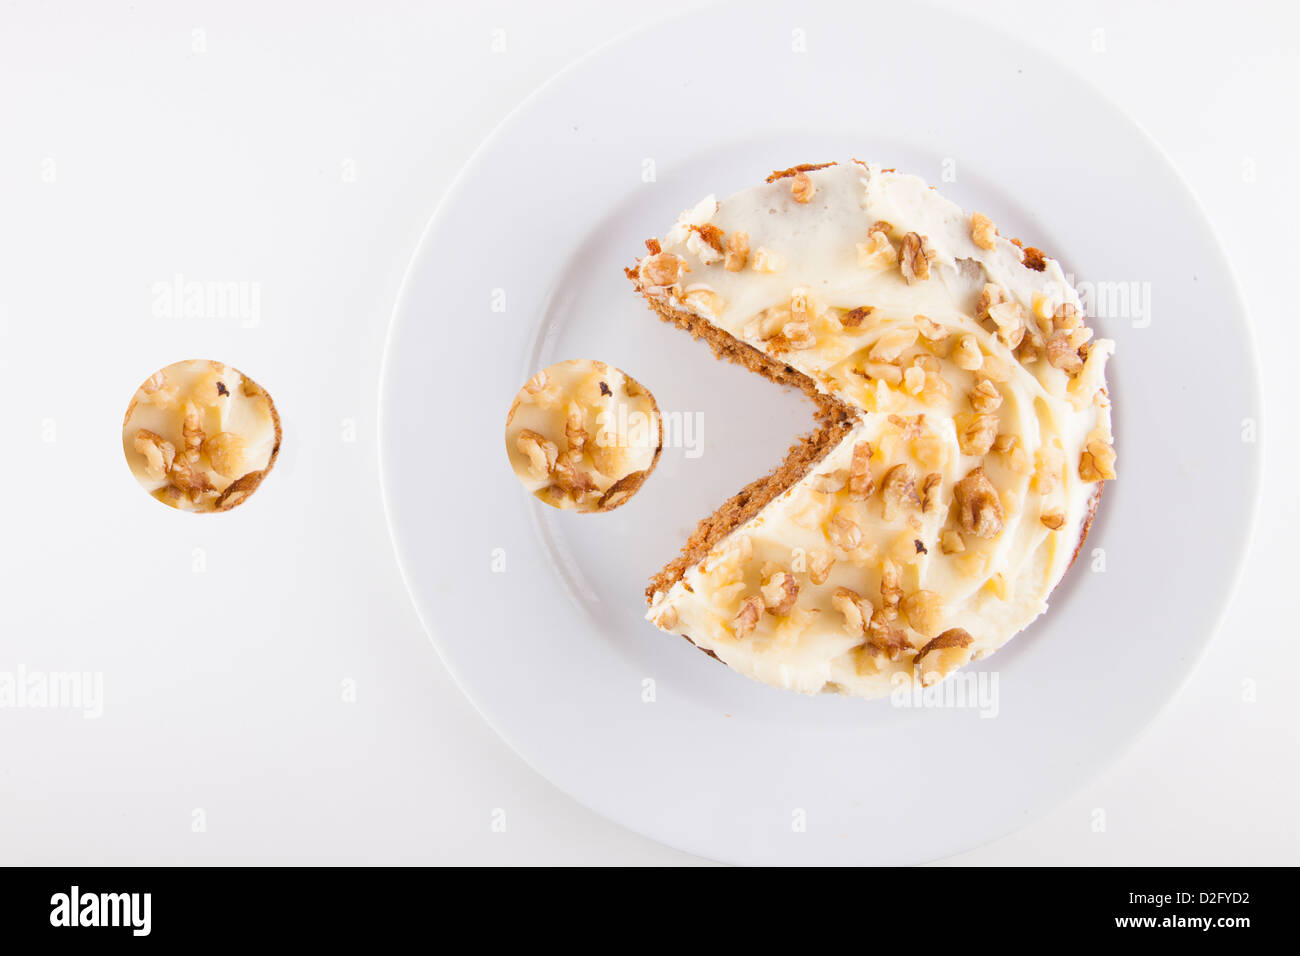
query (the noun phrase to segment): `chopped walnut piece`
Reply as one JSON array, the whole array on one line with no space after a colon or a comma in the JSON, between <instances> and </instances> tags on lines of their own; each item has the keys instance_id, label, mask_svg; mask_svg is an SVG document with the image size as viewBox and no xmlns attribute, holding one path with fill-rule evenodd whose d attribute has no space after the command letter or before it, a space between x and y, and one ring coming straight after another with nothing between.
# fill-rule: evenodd
<instances>
[{"instance_id":1,"label":"chopped walnut piece","mask_svg":"<svg viewBox=\"0 0 1300 956\"><path fill-rule=\"evenodd\" d=\"M836 471L814 474L809 480L809 486L815 491L821 494L834 494L844 489L848 480L848 473L842 469Z\"/></svg>"},{"instance_id":2,"label":"chopped walnut piece","mask_svg":"<svg viewBox=\"0 0 1300 956\"><path fill-rule=\"evenodd\" d=\"M568 404L565 430L565 434L568 450L580 456L588 438L585 428L585 416L582 406L572 401Z\"/></svg>"},{"instance_id":3,"label":"chopped walnut piece","mask_svg":"<svg viewBox=\"0 0 1300 956\"><path fill-rule=\"evenodd\" d=\"M1084 482L1094 482L1115 479L1116 475L1114 468L1116 457L1113 447L1099 440L1093 440L1088 442L1080 457L1079 476Z\"/></svg>"},{"instance_id":4,"label":"chopped walnut piece","mask_svg":"<svg viewBox=\"0 0 1300 956\"><path fill-rule=\"evenodd\" d=\"M953 529L945 529L940 536L940 549L943 554L950 554L965 552L965 543L960 533Z\"/></svg>"},{"instance_id":5,"label":"chopped walnut piece","mask_svg":"<svg viewBox=\"0 0 1300 956\"><path fill-rule=\"evenodd\" d=\"M746 323L742 331L743 336L747 339L755 339L766 341L780 334L786 321L786 310L770 308L765 310L757 316Z\"/></svg>"},{"instance_id":6,"label":"chopped walnut piece","mask_svg":"<svg viewBox=\"0 0 1300 956\"><path fill-rule=\"evenodd\" d=\"M910 650L910 645L902 628L895 625L894 620L885 615L882 611L878 610L872 614L868 626L868 641L880 649L889 660L897 661L903 653Z\"/></svg>"},{"instance_id":7,"label":"chopped walnut piece","mask_svg":"<svg viewBox=\"0 0 1300 956\"><path fill-rule=\"evenodd\" d=\"M865 269L890 267L898 260L897 253L887 234L882 230L872 230L869 234L866 242L856 244L857 260L858 266Z\"/></svg>"},{"instance_id":8,"label":"chopped walnut piece","mask_svg":"<svg viewBox=\"0 0 1300 956\"><path fill-rule=\"evenodd\" d=\"M928 353L923 352L913 357L913 365L924 370L928 373L938 374L942 372L943 365L937 357Z\"/></svg>"},{"instance_id":9,"label":"chopped walnut piece","mask_svg":"<svg viewBox=\"0 0 1300 956\"><path fill-rule=\"evenodd\" d=\"M165 370L160 370L143 383L140 389L149 403L160 408L170 409L174 407L180 398L180 388L174 384L169 384L165 374Z\"/></svg>"},{"instance_id":10,"label":"chopped walnut piece","mask_svg":"<svg viewBox=\"0 0 1300 956\"><path fill-rule=\"evenodd\" d=\"M725 261L724 266L727 271L736 272L743 270L748 259L749 253L749 234L742 231L734 231L727 240Z\"/></svg>"},{"instance_id":11,"label":"chopped walnut piece","mask_svg":"<svg viewBox=\"0 0 1300 956\"><path fill-rule=\"evenodd\" d=\"M942 625L945 609L943 598L938 592L921 589L907 595L902 601L901 606L902 612L908 623L913 629L926 638L931 638L937 635Z\"/></svg>"},{"instance_id":12,"label":"chopped walnut piece","mask_svg":"<svg viewBox=\"0 0 1300 956\"><path fill-rule=\"evenodd\" d=\"M516 448L528 458L530 476L536 479L545 478L556 467L558 456L558 447L540 434L530 429L522 429L516 439Z\"/></svg>"},{"instance_id":13,"label":"chopped walnut piece","mask_svg":"<svg viewBox=\"0 0 1300 956\"><path fill-rule=\"evenodd\" d=\"M1020 303L1014 300L1008 300L988 306L988 317L996 324L998 338L1010 348L1014 349L1020 345L1025 335L1025 312Z\"/></svg>"},{"instance_id":14,"label":"chopped walnut piece","mask_svg":"<svg viewBox=\"0 0 1300 956\"><path fill-rule=\"evenodd\" d=\"M1032 475L1034 468L1028 453L1022 446L1018 436L1010 436L1010 444L1004 451L1007 457L1007 466L1017 474L1027 476Z\"/></svg>"},{"instance_id":15,"label":"chopped walnut piece","mask_svg":"<svg viewBox=\"0 0 1300 956\"><path fill-rule=\"evenodd\" d=\"M1023 250L1023 262L1026 267L1035 271L1043 271L1046 267L1047 258L1041 250L1031 246L1026 246Z\"/></svg>"},{"instance_id":16,"label":"chopped walnut piece","mask_svg":"<svg viewBox=\"0 0 1300 956\"><path fill-rule=\"evenodd\" d=\"M763 609L763 601L759 596L754 595L745 599L734 619L735 636L742 638L747 636L755 630Z\"/></svg>"},{"instance_id":17,"label":"chopped walnut piece","mask_svg":"<svg viewBox=\"0 0 1300 956\"><path fill-rule=\"evenodd\" d=\"M867 378L881 380L890 385L896 386L901 384L903 379L903 370L895 365L877 362L867 362L862 372Z\"/></svg>"},{"instance_id":18,"label":"chopped walnut piece","mask_svg":"<svg viewBox=\"0 0 1300 956\"><path fill-rule=\"evenodd\" d=\"M911 439L920 437L927 432L924 423L924 414L912 417L895 414L889 414L887 418L888 423L894 428L899 430L902 438Z\"/></svg>"},{"instance_id":19,"label":"chopped walnut piece","mask_svg":"<svg viewBox=\"0 0 1300 956\"><path fill-rule=\"evenodd\" d=\"M959 524L962 531L984 538L993 538L1002 531L1004 523L1001 498L981 468L977 467L953 486L953 495L959 511Z\"/></svg>"},{"instance_id":20,"label":"chopped walnut piece","mask_svg":"<svg viewBox=\"0 0 1300 956\"><path fill-rule=\"evenodd\" d=\"M803 287L798 287L792 290L789 306L790 315L794 322L805 323L809 322L809 313L808 290Z\"/></svg>"},{"instance_id":21,"label":"chopped walnut piece","mask_svg":"<svg viewBox=\"0 0 1300 956\"><path fill-rule=\"evenodd\" d=\"M979 369L983 363L983 356L976 337L968 333L960 336L951 353L951 357L954 363L960 368L971 371Z\"/></svg>"},{"instance_id":22,"label":"chopped walnut piece","mask_svg":"<svg viewBox=\"0 0 1300 956\"><path fill-rule=\"evenodd\" d=\"M679 617L677 609L670 605L663 608L654 619L655 625L661 629L670 630L678 625L679 621Z\"/></svg>"},{"instance_id":23,"label":"chopped walnut piece","mask_svg":"<svg viewBox=\"0 0 1300 956\"><path fill-rule=\"evenodd\" d=\"M914 673L920 677L923 686L929 686L946 676L964 661L966 649L973 645L973 639L969 632L961 628L951 628L931 640L920 649L914 661Z\"/></svg>"},{"instance_id":24,"label":"chopped walnut piece","mask_svg":"<svg viewBox=\"0 0 1300 956\"><path fill-rule=\"evenodd\" d=\"M201 446L202 454L206 456L214 471L226 478L237 478L247 471L246 446L243 437L236 433L223 431L204 439Z\"/></svg>"},{"instance_id":25,"label":"chopped walnut piece","mask_svg":"<svg viewBox=\"0 0 1300 956\"><path fill-rule=\"evenodd\" d=\"M553 466L553 473L555 482L561 489L577 498L585 493L598 490L598 486L590 473L575 466L573 462L566 459L561 459Z\"/></svg>"},{"instance_id":26,"label":"chopped walnut piece","mask_svg":"<svg viewBox=\"0 0 1300 956\"><path fill-rule=\"evenodd\" d=\"M980 414L970 415L962 413L955 417L959 445L963 454L978 457L988 454L997 435L999 423L998 416L991 414Z\"/></svg>"},{"instance_id":27,"label":"chopped walnut piece","mask_svg":"<svg viewBox=\"0 0 1300 956\"><path fill-rule=\"evenodd\" d=\"M979 212L973 212L971 218L971 238L977 247L987 250L995 249L995 238L997 231L991 219Z\"/></svg>"},{"instance_id":28,"label":"chopped walnut piece","mask_svg":"<svg viewBox=\"0 0 1300 956\"><path fill-rule=\"evenodd\" d=\"M173 461L169 473L169 478L172 485L187 495L191 503L197 503L205 492L216 491L206 473L193 467L186 457L178 454Z\"/></svg>"},{"instance_id":29,"label":"chopped walnut piece","mask_svg":"<svg viewBox=\"0 0 1300 956\"><path fill-rule=\"evenodd\" d=\"M630 468L633 450L629 445L616 442L603 442L599 440L585 448L590 456L592 463L599 473L609 478L613 478L625 475Z\"/></svg>"},{"instance_id":30,"label":"chopped walnut piece","mask_svg":"<svg viewBox=\"0 0 1300 956\"><path fill-rule=\"evenodd\" d=\"M950 401L951 395L951 387L940 373L927 373L926 385L920 397L926 405L934 407L947 405Z\"/></svg>"},{"instance_id":31,"label":"chopped walnut piece","mask_svg":"<svg viewBox=\"0 0 1300 956\"><path fill-rule=\"evenodd\" d=\"M1035 291L1032 298L1032 310L1038 330L1044 333L1050 333L1052 329L1052 318L1055 311L1050 297L1041 292Z\"/></svg>"},{"instance_id":32,"label":"chopped walnut piece","mask_svg":"<svg viewBox=\"0 0 1300 956\"><path fill-rule=\"evenodd\" d=\"M815 585L820 585L825 583L835 562L835 558L825 551L814 549L807 554L809 580Z\"/></svg>"},{"instance_id":33,"label":"chopped walnut piece","mask_svg":"<svg viewBox=\"0 0 1300 956\"><path fill-rule=\"evenodd\" d=\"M857 592L845 587L837 587L831 598L832 607L841 613L844 619L843 624L844 629L850 636L859 637L864 636L867 623L870 619L873 612L869 604Z\"/></svg>"},{"instance_id":34,"label":"chopped walnut piece","mask_svg":"<svg viewBox=\"0 0 1300 956\"><path fill-rule=\"evenodd\" d=\"M782 328L782 334L792 348L804 350L816 347L817 340L809 322L805 321L787 322Z\"/></svg>"},{"instance_id":35,"label":"chopped walnut piece","mask_svg":"<svg viewBox=\"0 0 1300 956\"><path fill-rule=\"evenodd\" d=\"M806 204L811 201L816 191L815 185L805 171L800 171L792 178L791 187L791 195L795 202L802 204Z\"/></svg>"},{"instance_id":36,"label":"chopped walnut piece","mask_svg":"<svg viewBox=\"0 0 1300 956\"><path fill-rule=\"evenodd\" d=\"M947 328L929 317L918 313L914 318L922 337L931 342L939 341L947 337L948 333Z\"/></svg>"},{"instance_id":37,"label":"chopped walnut piece","mask_svg":"<svg viewBox=\"0 0 1300 956\"><path fill-rule=\"evenodd\" d=\"M697 235L716 253L722 253L725 248L724 240L725 234L720 228L710 223L705 223L701 225L692 226L691 231Z\"/></svg>"},{"instance_id":38,"label":"chopped walnut piece","mask_svg":"<svg viewBox=\"0 0 1300 956\"><path fill-rule=\"evenodd\" d=\"M678 282L685 263L683 259L671 253L661 253L645 257L640 264L640 277L647 287L656 288L662 288L672 286Z\"/></svg>"},{"instance_id":39,"label":"chopped walnut piece","mask_svg":"<svg viewBox=\"0 0 1300 956\"><path fill-rule=\"evenodd\" d=\"M1048 341L1046 347L1046 356L1049 364L1070 374L1076 373L1082 369L1084 363L1078 352L1078 347L1072 345L1068 334L1056 334Z\"/></svg>"},{"instance_id":40,"label":"chopped walnut piece","mask_svg":"<svg viewBox=\"0 0 1300 956\"><path fill-rule=\"evenodd\" d=\"M990 318L989 309L1008 300L1007 291L995 283L986 283L983 288L977 300L975 310L975 316L977 320L984 320Z\"/></svg>"},{"instance_id":41,"label":"chopped walnut piece","mask_svg":"<svg viewBox=\"0 0 1300 956\"><path fill-rule=\"evenodd\" d=\"M900 265L904 279L910 284L917 281L930 279L931 263L935 256L927 238L910 231L903 237Z\"/></svg>"},{"instance_id":42,"label":"chopped walnut piece","mask_svg":"<svg viewBox=\"0 0 1300 956\"><path fill-rule=\"evenodd\" d=\"M1066 335L1070 347L1082 352L1085 346L1093 337L1093 330L1085 327L1083 327L1069 331Z\"/></svg>"},{"instance_id":43,"label":"chopped walnut piece","mask_svg":"<svg viewBox=\"0 0 1300 956\"><path fill-rule=\"evenodd\" d=\"M1034 333L1024 337L1014 348L1014 355L1020 364L1027 367L1043 356L1043 348L1034 340L1040 337Z\"/></svg>"},{"instance_id":44,"label":"chopped walnut piece","mask_svg":"<svg viewBox=\"0 0 1300 956\"><path fill-rule=\"evenodd\" d=\"M1097 343L1091 343L1084 348L1084 366L1071 379L1067 389L1067 396L1076 409L1080 410L1096 401L1099 394L1104 388L1104 369L1107 359L1114 352L1114 343L1107 340L1102 340Z\"/></svg>"},{"instance_id":45,"label":"chopped walnut piece","mask_svg":"<svg viewBox=\"0 0 1300 956\"><path fill-rule=\"evenodd\" d=\"M916 343L919 332L915 327L893 329L882 334L869 351L868 356L871 361L887 363L892 362L900 357L904 351Z\"/></svg>"},{"instance_id":46,"label":"chopped walnut piece","mask_svg":"<svg viewBox=\"0 0 1300 956\"><path fill-rule=\"evenodd\" d=\"M155 433L146 429L138 429L133 441L134 450L145 458L145 474L153 480L162 480L170 470L175 458L176 450L173 444Z\"/></svg>"},{"instance_id":47,"label":"chopped walnut piece","mask_svg":"<svg viewBox=\"0 0 1300 956\"><path fill-rule=\"evenodd\" d=\"M892 560L886 559L882 565L881 576L881 611L889 621L897 618L900 604L903 596L903 590L900 584L900 571L897 564Z\"/></svg>"},{"instance_id":48,"label":"chopped walnut piece","mask_svg":"<svg viewBox=\"0 0 1300 956\"><path fill-rule=\"evenodd\" d=\"M893 520L905 510L912 508L921 509L921 500L916 489L917 474L909 464L903 463L894 466L886 472L881 487L883 506L882 514L885 520Z\"/></svg>"},{"instance_id":49,"label":"chopped walnut piece","mask_svg":"<svg viewBox=\"0 0 1300 956\"><path fill-rule=\"evenodd\" d=\"M1016 435L999 433L992 444L992 451L1000 453L1008 453L1015 449L1019 444L1019 439Z\"/></svg>"},{"instance_id":50,"label":"chopped walnut piece","mask_svg":"<svg viewBox=\"0 0 1300 956\"><path fill-rule=\"evenodd\" d=\"M706 286L701 284L688 288L682 298L683 304L707 319L716 320L723 310L725 302L717 292Z\"/></svg>"},{"instance_id":51,"label":"chopped walnut piece","mask_svg":"<svg viewBox=\"0 0 1300 956\"><path fill-rule=\"evenodd\" d=\"M866 306L864 307L858 307L850 310L840 317L840 323L843 328L859 328L867 317L874 311L874 307Z\"/></svg>"},{"instance_id":52,"label":"chopped walnut piece","mask_svg":"<svg viewBox=\"0 0 1300 956\"><path fill-rule=\"evenodd\" d=\"M979 381L975 388L968 396L971 407L978 413L989 413L998 409L1003 401L1002 395L990 379L984 378Z\"/></svg>"},{"instance_id":53,"label":"chopped walnut piece","mask_svg":"<svg viewBox=\"0 0 1300 956\"><path fill-rule=\"evenodd\" d=\"M1077 307L1070 303L1064 303L1056 309L1053 318L1053 328L1058 331L1071 331L1083 327L1084 321Z\"/></svg>"},{"instance_id":54,"label":"chopped walnut piece","mask_svg":"<svg viewBox=\"0 0 1300 956\"><path fill-rule=\"evenodd\" d=\"M544 409L554 408L558 403L562 391L558 384L551 382L544 369L535 374L523 387L520 400L528 403L535 404Z\"/></svg>"},{"instance_id":55,"label":"chopped walnut piece","mask_svg":"<svg viewBox=\"0 0 1300 956\"><path fill-rule=\"evenodd\" d=\"M197 406L191 402L185 402L182 429L182 433L184 441L184 456L191 465L198 462L204 437L201 414Z\"/></svg>"},{"instance_id":56,"label":"chopped walnut piece","mask_svg":"<svg viewBox=\"0 0 1300 956\"><path fill-rule=\"evenodd\" d=\"M936 506L942 482L942 474L935 472L926 475L922 480L920 494L922 513L928 513Z\"/></svg>"},{"instance_id":57,"label":"chopped walnut piece","mask_svg":"<svg viewBox=\"0 0 1300 956\"><path fill-rule=\"evenodd\" d=\"M783 616L789 614L795 604L799 591L799 586L794 576L786 571L777 571L765 580L760 590L766 609L775 616Z\"/></svg>"},{"instance_id":58,"label":"chopped walnut piece","mask_svg":"<svg viewBox=\"0 0 1300 956\"><path fill-rule=\"evenodd\" d=\"M859 547L862 541L861 530L856 522L843 513L837 513L830 522L828 532L828 537L832 544L844 551L848 552L853 551Z\"/></svg>"},{"instance_id":59,"label":"chopped walnut piece","mask_svg":"<svg viewBox=\"0 0 1300 956\"><path fill-rule=\"evenodd\" d=\"M1065 525L1065 516L1064 511L1058 510L1043 512L1040 516L1040 520L1044 526L1053 531L1059 530Z\"/></svg>"},{"instance_id":60,"label":"chopped walnut piece","mask_svg":"<svg viewBox=\"0 0 1300 956\"><path fill-rule=\"evenodd\" d=\"M573 498L556 484L550 484L535 493L538 499L549 505L559 508L566 508L573 502Z\"/></svg>"},{"instance_id":61,"label":"chopped walnut piece","mask_svg":"<svg viewBox=\"0 0 1300 956\"><path fill-rule=\"evenodd\" d=\"M874 478L871 471L870 461L873 451L871 444L865 441L856 443L853 449L848 482L849 492L852 499L861 501L866 500L874 493L875 487Z\"/></svg>"},{"instance_id":62,"label":"chopped walnut piece","mask_svg":"<svg viewBox=\"0 0 1300 956\"><path fill-rule=\"evenodd\" d=\"M148 395L152 395L166 386L166 378L163 371L159 370L149 377L140 387L143 392Z\"/></svg>"}]
</instances>

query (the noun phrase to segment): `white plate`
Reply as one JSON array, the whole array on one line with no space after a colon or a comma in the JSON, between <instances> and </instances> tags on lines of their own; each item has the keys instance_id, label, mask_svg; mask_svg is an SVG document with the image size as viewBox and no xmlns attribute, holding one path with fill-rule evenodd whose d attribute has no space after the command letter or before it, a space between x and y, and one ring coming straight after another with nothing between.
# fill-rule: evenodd
<instances>
[{"instance_id":1,"label":"white plate","mask_svg":"<svg viewBox=\"0 0 1300 956\"><path fill-rule=\"evenodd\" d=\"M491 136L451 188L416 251L392 325L382 389L382 470L391 531L411 596L443 659L488 721L538 771L587 806L661 842L718 860L755 863L913 863L952 854L1010 831L1064 797L1119 754L1177 691L1205 648L1231 594L1255 509L1259 453L1242 432L1259 413L1250 330L1229 268L1200 209L1156 145L1099 94L1040 55L976 24L898 5L747 6L676 20L619 41L572 67L533 96ZM751 682L643 622L645 580L675 554L697 519L781 458L790 440L812 426L811 407L656 320L621 271L682 210L710 191L724 196L783 166L853 156L921 174L955 200L1057 257L1087 288L1150 290L1150 323L1134 309L1096 321L1119 345L1111 374L1121 479L1108 488L1084 553L1054 596L1052 612L981 666L999 677L998 717L983 720L975 709L910 709L830 696L808 699ZM506 463L503 417L516 390L535 369L578 356L612 361L652 389L665 413L699 413L705 426L702 456L669 447L651 481L629 504L608 516L557 513L524 493Z\"/></svg>"}]
</instances>

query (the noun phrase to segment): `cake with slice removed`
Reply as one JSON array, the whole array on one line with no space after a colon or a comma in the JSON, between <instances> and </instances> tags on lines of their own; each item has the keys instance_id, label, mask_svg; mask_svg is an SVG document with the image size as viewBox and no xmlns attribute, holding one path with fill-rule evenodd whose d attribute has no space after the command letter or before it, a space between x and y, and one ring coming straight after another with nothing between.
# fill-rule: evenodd
<instances>
[{"instance_id":1,"label":"cake with slice removed","mask_svg":"<svg viewBox=\"0 0 1300 956\"><path fill-rule=\"evenodd\" d=\"M997 649L1047 609L1049 596L1076 557L1097 508L1102 482L1116 476L1105 365L1114 343L1092 338L1077 294L1054 259L999 234L987 216L966 213L913 176L852 161L784 170L720 203L710 196L685 213L627 274L657 314L709 343L717 354L806 394L815 404L818 428L796 443L781 466L747 486L702 521L678 557L656 574L647 590L650 620L754 679L805 693L829 691L876 698L915 681L927 686Z\"/></svg>"}]
</instances>

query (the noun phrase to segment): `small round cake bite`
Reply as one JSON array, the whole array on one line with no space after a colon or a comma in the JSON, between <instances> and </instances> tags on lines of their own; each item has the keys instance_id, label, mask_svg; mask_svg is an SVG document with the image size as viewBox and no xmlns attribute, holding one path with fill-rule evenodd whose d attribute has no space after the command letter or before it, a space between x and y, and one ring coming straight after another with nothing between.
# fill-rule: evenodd
<instances>
[{"instance_id":1,"label":"small round cake bite","mask_svg":"<svg viewBox=\"0 0 1300 956\"><path fill-rule=\"evenodd\" d=\"M272 399L257 383L220 361L188 360L174 363L154 373L136 391L127 408L123 426L123 449L132 473L143 488L161 502L179 510L195 512L225 512L243 503L259 486L275 464L281 441L280 421Z\"/></svg>"},{"instance_id":2,"label":"small round cake bite","mask_svg":"<svg viewBox=\"0 0 1300 956\"><path fill-rule=\"evenodd\" d=\"M528 491L552 507L586 513L611 511L628 501L655 469L662 447L662 424L654 396L630 376L606 363L592 360L568 360L541 370L523 386L511 405L506 422L506 447L512 469Z\"/></svg>"}]
</instances>

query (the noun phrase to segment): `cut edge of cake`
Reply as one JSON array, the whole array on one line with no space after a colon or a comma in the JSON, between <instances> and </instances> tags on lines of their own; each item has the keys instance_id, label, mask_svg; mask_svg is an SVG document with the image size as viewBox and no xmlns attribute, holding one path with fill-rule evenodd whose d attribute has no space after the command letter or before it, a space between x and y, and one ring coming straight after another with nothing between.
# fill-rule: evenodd
<instances>
[{"instance_id":1,"label":"cut edge of cake","mask_svg":"<svg viewBox=\"0 0 1300 956\"><path fill-rule=\"evenodd\" d=\"M839 444L858 416L856 408L820 390L810 377L767 355L697 315L674 308L644 293L636 268L626 268L625 273L662 321L676 326L707 343L717 359L734 362L779 384L799 390L815 403L817 428L795 440L782 461L769 473L749 483L699 522L678 556L655 574L644 592L649 605L657 592L668 590L719 541L756 515L764 506L797 483ZM658 252L657 239L645 242L652 255Z\"/></svg>"}]
</instances>

